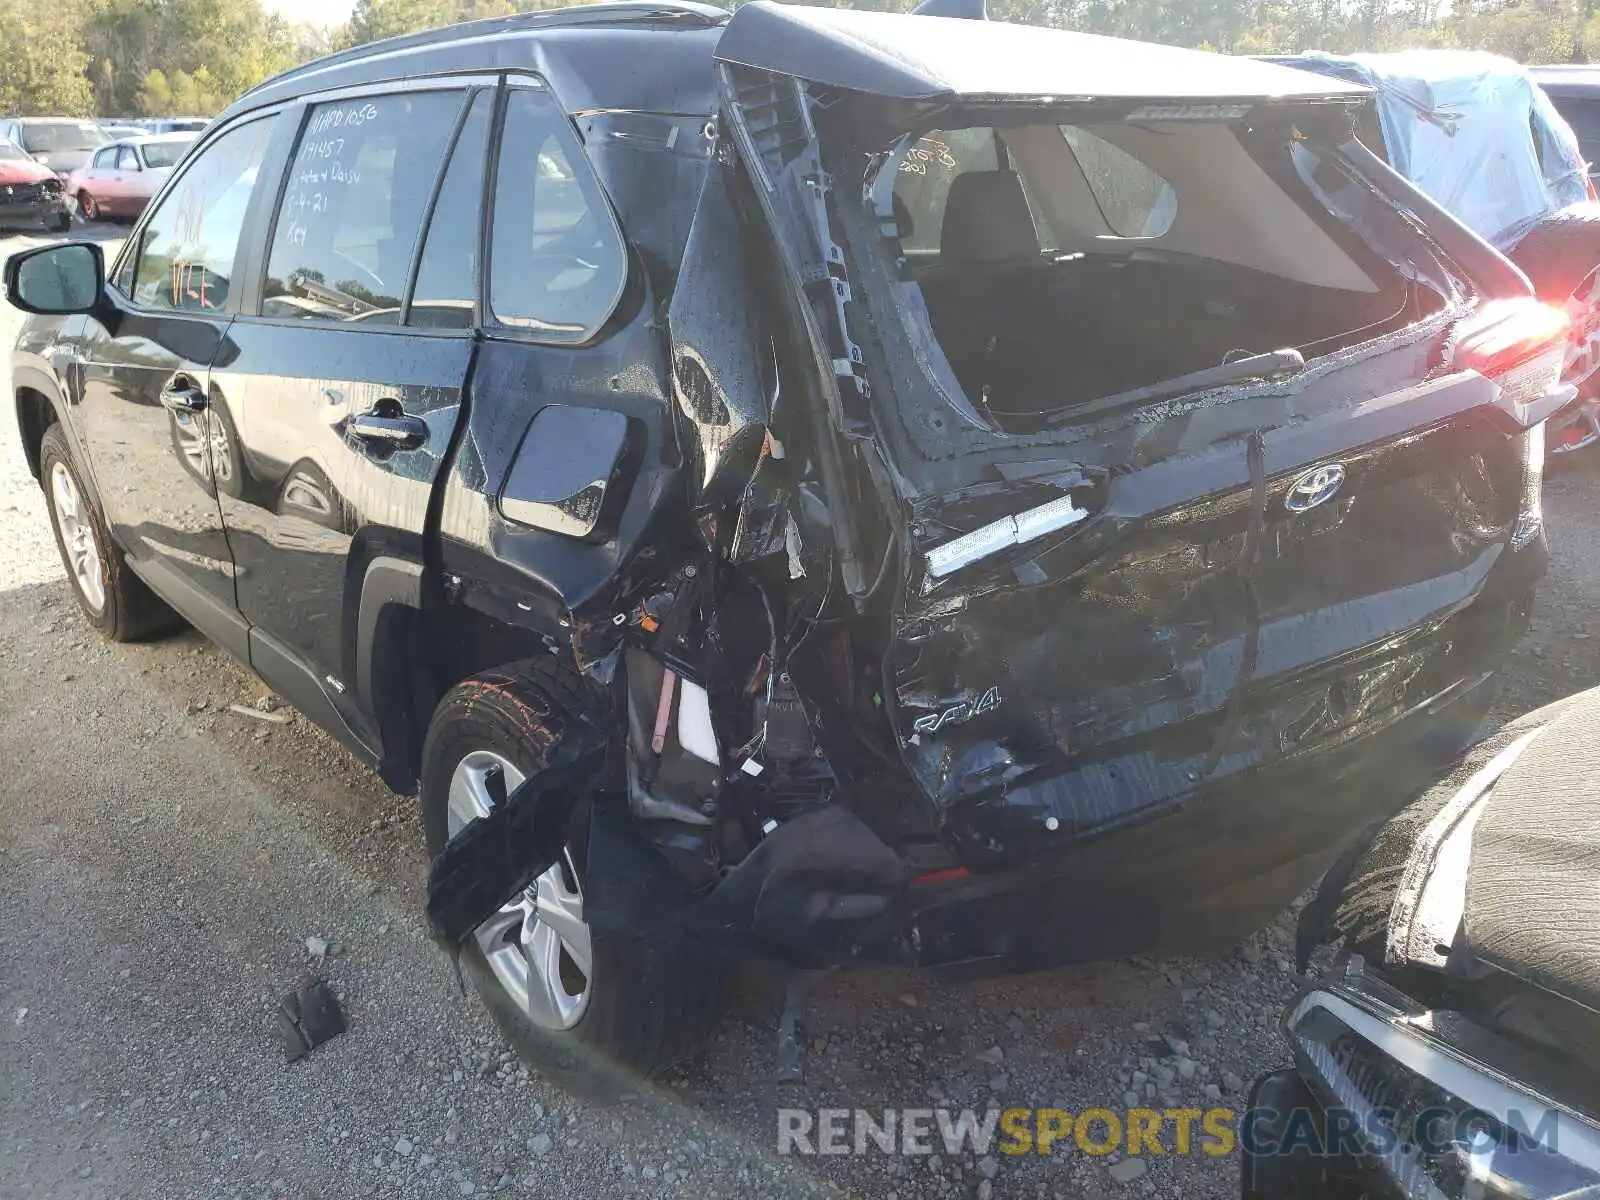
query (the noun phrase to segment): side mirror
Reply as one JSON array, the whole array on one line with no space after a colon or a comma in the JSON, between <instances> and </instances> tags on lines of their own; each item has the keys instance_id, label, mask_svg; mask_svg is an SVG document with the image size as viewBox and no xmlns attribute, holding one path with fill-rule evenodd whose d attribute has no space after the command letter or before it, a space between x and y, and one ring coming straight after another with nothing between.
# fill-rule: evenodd
<instances>
[{"instance_id":1,"label":"side mirror","mask_svg":"<svg viewBox=\"0 0 1600 1200\"><path fill-rule=\"evenodd\" d=\"M100 246L92 243L66 243L47 246L12 255L4 265L4 285L7 298L14 307L29 313L49 315L87 314L98 307L104 292L104 258Z\"/></svg>"}]
</instances>

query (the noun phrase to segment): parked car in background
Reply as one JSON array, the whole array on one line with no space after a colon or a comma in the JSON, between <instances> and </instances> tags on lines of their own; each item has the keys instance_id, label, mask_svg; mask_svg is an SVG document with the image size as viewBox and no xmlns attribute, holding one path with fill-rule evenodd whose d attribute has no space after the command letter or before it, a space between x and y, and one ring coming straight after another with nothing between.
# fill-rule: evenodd
<instances>
[{"instance_id":1,"label":"parked car in background","mask_svg":"<svg viewBox=\"0 0 1600 1200\"><path fill-rule=\"evenodd\" d=\"M1318 53L1272 60L1374 87L1377 102L1359 123L1362 140L1410 181L1510 258L1528 275L1541 299L1564 307L1572 321L1563 380L1579 388L1575 403L1551 422L1548 437L1552 453L1566 453L1600 440L1600 209L1577 134L1527 68L1501 57L1474 51L1425 50L1343 57Z\"/></svg>"},{"instance_id":2,"label":"parked car in background","mask_svg":"<svg viewBox=\"0 0 1600 1200\"><path fill-rule=\"evenodd\" d=\"M1530 67L1529 72L1576 135L1581 153L1593 178L1600 169L1600 67L1585 65Z\"/></svg>"},{"instance_id":3,"label":"parked car in background","mask_svg":"<svg viewBox=\"0 0 1600 1200\"><path fill-rule=\"evenodd\" d=\"M110 140L94 121L73 118L0 118L0 138L20 147L37 161L63 177L87 162L95 150Z\"/></svg>"},{"instance_id":4,"label":"parked car in background","mask_svg":"<svg viewBox=\"0 0 1600 1200\"><path fill-rule=\"evenodd\" d=\"M129 123L121 123L100 121L100 128L108 137L117 140L128 137L146 136L151 132L141 126Z\"/></svg>"},{"instance_id":5,"label":"parked car in background","mask_svg":"<svg viewBox=\"0 0 1600 1200\"><path fill-rule=\"evenodd\" d=\"M494 18L354 48L262 83L208 128L104 272L99 244L67 243L12 256L6 294L31 313L12 359L20 431L85 620L111 640L152 636L184 615L419 804L433 862L429 917L521 1052L557 1074L608 1063L647 1072L689 1052L716 1019L729 960L754 954L799 968L874 961L997 971L1231 944L1284 908L1371 822L1387 816L1470 740L1547 563L1540 511L1544 419L1571 395L1560 379L1567 325L1505 260L1348 137L1369 89L1259 62L1039 27L754 1L735 11L650 0Z\"/></svg>"},{"instance_id":6,"label":"parked car in background","mask_svg":"<svg viewBox=\"0 0 1600 1200\"><path fill-rule=\"evenodd\" d=\"M1314 945L1335 941L1340 958L1291 1005L1284 1024L1296 1066L1257 1081L1241 1133L1244 1200L1352 1200L1398 1196L1448 1200L1589 1200L1600 1195L1600 808L1600 752L1593 734L1600 719L1600 689L1591 689L1516 719L1481 740L1444 780L1430 787L1335 866L1299 919L1302 969Z\"/></svg>"},{"instance_id":7,"label":"parked car in background","mask_svg":"<svg viewBox=\"0 0 1600 1200\"><path fill-rule=\"evenodd\" d=\"M56 232L64 231L71 225L64 184L56 174L10 142L0 142L0 226L38 223L45 229Z\"/></svg>"},{"instance_id":8,"label":"parked car in background","mask_svg":"<svg viewBox=\"0 0 1600 1200\"><path fill-rule=\"evenodd\" d=\"M143 124L146 131L155 134L180 133L198 133L208 125L210 119L201 117L173 117L147 119Z\"/></svg>"},{"instance_id":9,"label":"parked car in background","mask_svg":"<svg viewBox=\"0 0 1600 1200\"><path fill-rule=\"evenodd\" d=\"M121 140L96 151L88 164L72 173L66 181L67 194L87 221L137 217L195 141L193 133L158 136L145 135Z\"/></svg>"}]
</instances>

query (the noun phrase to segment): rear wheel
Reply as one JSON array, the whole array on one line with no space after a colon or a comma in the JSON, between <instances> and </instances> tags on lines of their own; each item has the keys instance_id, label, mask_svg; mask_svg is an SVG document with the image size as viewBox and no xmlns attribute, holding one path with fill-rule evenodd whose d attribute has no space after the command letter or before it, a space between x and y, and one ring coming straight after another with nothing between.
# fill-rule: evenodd
<instances>
[{"instance_id":1,"label":"rear wheel","mask_svg":"<svg viewBox=\"0 0 1600 1200\"><path fill-rule=\"evenodd\" d=\"M584 916L584 857L581 837L575 837L565 857L480 927L462 954L463 967L509 1041L529 1064L567 1084L605 1091L691 1056L720 1016L724 977L718 963L687 945L660 946L590 927ZM507 793L544 766L547 755L589 702L582 681L547 660L532 660L486 672L453 688L438 705L425 742L421 786L424 825L431 853L438 853L452 834L490 812L496 800L488 777L499 770Z\"/></svg>"},{"instance_id":2,"label":"rear wheel","mask_svg":"<svg viewBox=\"0 0 1600 1200\"><path fill-rule=\"evenodd\" d=\"M88 622L112 641L134 641L176 629L182 620L133 573L120 550L109 539L102 516L84 488L61 425L53 425L44 433L40 448L41 480L59 550L75 597Z\"/></svg>"}]
</instances>

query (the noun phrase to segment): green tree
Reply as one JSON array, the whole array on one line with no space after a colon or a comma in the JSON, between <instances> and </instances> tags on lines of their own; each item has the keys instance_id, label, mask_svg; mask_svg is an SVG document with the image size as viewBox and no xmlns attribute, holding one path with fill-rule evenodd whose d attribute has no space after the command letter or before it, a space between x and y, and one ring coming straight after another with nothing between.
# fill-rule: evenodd
<instances>
[{"instance_id":1,"label":"green tree","mask_svg":"<svg viewBox=\"0 0 1600 1200\"><path fill-rule=\"evenodd\" d=\"M70 6L51 4L46 0L0 0L0 111L28 115L92 115L95 96L85 73L90 58L82 48L82 21Z\"/></svg>"}]
</instances>

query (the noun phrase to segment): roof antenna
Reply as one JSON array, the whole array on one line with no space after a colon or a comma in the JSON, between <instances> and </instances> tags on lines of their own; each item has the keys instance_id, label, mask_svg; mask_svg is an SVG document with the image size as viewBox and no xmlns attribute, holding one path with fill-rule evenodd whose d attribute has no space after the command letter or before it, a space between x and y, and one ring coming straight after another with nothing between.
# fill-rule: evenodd
<instances>
[{"instance_id":1,"label":"roof antenna","mask_svg":"<svg viewBox=\"0 0 1600 1200\"><path fill-rule=\"evenodd\" d=\"M924 0L912 10L913 15L923 15L978 20L988 20L987 0Z\"/></svg>"}]
</instances>

